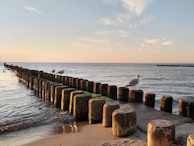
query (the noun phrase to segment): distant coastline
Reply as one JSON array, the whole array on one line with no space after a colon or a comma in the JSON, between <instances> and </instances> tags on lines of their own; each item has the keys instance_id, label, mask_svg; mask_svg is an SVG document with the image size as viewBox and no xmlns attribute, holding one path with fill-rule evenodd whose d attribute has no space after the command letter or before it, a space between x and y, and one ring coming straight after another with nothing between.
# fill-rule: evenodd
<instances>
[{"instance_id":1,"label":"distant coastline","mask_svg":"<svg viewBox=\"0 0 194 146\"><path fill-rule=\"evenodd\" d=\"M157 66L170 67L194 67L194 65L188 65L178 64L180 65L176 64L177 65L173 64L157 64Z\"/></svg>"}]
</instances>

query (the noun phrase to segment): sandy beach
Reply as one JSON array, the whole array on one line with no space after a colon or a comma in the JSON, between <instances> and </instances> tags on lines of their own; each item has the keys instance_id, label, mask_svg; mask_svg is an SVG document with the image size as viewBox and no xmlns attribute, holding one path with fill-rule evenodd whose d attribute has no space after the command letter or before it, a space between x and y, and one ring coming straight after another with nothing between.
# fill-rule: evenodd
<instances>
[{"instance_id":1,"label":"sandy beach","mask_svg":"<svg viewBox=\"0 0 194 146\"><path fill-rule=\"evenodd\" d=\"M81 123L85 126L81 126L80 131L76 133L66 134L62 134L54 136L52 136L48 138L33 142L29 144L25 145L26 146L44 146L42 145L51 146L97 146L101 145L105 146L114 145L131 145L136 146L140 145L142 146L146 146L147 142L146 144L147 135L141 132L137 129L137 131L133 135L123 138L118 138L113 136L112 133L112 128L103 128L102 124L96 124L90 125L85 123Z\"/></svg>"}]
</instances>

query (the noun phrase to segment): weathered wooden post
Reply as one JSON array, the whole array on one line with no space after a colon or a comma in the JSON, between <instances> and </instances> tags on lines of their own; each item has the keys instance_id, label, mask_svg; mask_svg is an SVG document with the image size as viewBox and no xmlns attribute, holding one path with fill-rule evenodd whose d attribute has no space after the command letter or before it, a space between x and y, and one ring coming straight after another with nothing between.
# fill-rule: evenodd
<instances>
[{"instance_id":1,"label":"weathered wooden post","mask_svg":"<svg viewBox=\"0 0 194 146\"><path fill-rule=\"evenodd\" d=\"M67 75L65 78L65 85L68 86L69 86L69 77Z\"/></svg>"},{"instance_id":2,"label":"weathered wooden post","mask_svg":"<svg viewBox=\"0 0 194 146\"><path fill-rule=\"evenodd\" d=\"M155 104L155 94L153 93L146 93L145 95L145 99L144 104L150 107L154 108Z\"/></svg>"},{"instance_id":3,"label":"weathered wooden post","mask_svg":"<svg viewBox=\"0 0 194 146\"><path fill-rule=\"evenodd\" d=\"M93 87L94 83L93 81L86 81L86 91L91 92L89 93L93 93L93 89L94 85Z\"/></svg>"},{"instance_id":4,"label":"weathered wooden post","mask_svg":"<svg viewBox=\"0 0 194 146\"><path fill-rule=\"evenodd\" d=\"M88 114L89 124L102 123L102 119L103 107L104 103L105 105L105 100L101 98L96 98L94 99L90 99L89 102L89 110Z\"/></svg>"},{"instance_id":5,"label":"weathered wooden post","mask_svg":"<svg viewBox=\"0 0 194 146\"><path fill-rule=\"evenodd\" d=\"M74 100L73 113L74 118L76 121L80 121L87 120L88 118L88 103L91 98L91 95L87 94L78 94L74 96Z\"/></svg>"},{"instance_id":6,"label":"weathered wooden post","mask_svg":"<svg viewBox=\"0 0 194 146\"><path fill-rule=\"evenodd\" d=\"M194 101L193 101L189 99L180 99L179 102L179 113L180 115L188 117L194 119Z\"/></svg>"},{"instance_id":7,"label":"weathered wooden post","mask_svg":"<svg viewBox=\"0 0 194 146\"><path fill-rule=\"evenodd\" d=\"M129 89L124 87L119 87L118 90L118 100L121 101L128 102L129 98Z\"/></svg>"},{"instance_id":8,"label":"weathered wooden post","mask_svg":"<svg viewBox=\"0 0 194 146\"><path fill-rule=\"evenodd\" d=\"M54 82L51 81L46 81L45 84L45 90L44 88L45 92L45 102L49 102L50 100L50 88L52 88L48 85L52 85L50 84Z\"/></svg>"},{"instance_id":9,"label":"weathered wooden post","mask_svg":"<svg viewBox=\"0 0 194 146\"><path fill-rule=\"evenodd\" d=\"M99 88L100 92L101 95L106 96L107 96L107 92L108 84L100 84Z\"/></svg>"},{"instance_id":10,"label":"weathered wooden post","mask_svg":"<svg viewBox=\"0 0 194 146\"><path fill-rule=\"evenodd\" d=\"M76 81L76 89L78 90L82 89L80 87L81 81L82 79L77 78Z\"/></svg>"},{"instance_id":11,"label":"weathered wooden post","mask_svg":"<svg viewBox=\"0 0 194 146\"><path fill-rule=\"evenodd\" d=\"M57 75L57 82L59 83L63 83L62 78L62 76L61 75Z\"/></svg>"},{"instance_id":12,"label":"weathered wooden post","mask_svg":"<svg viewBox=\"0 0 194 146\"><path fill-rule=\"evenodd\" d=\"M74 96L78 94L83 94L85 93L81 90L75 90L77 91L72 91L70 95L70 99L69 108L69 113L73 114L74 100Z\"/></svg>"},{"instance_id":13,"label":"weathered wooden post","mask_svg":"<svg viewBox=\"0 0 194 146\"><path fill-rule=\"evenodd\" d=\"M58 86L63 86L63 84L54 82L55 83L51 83L51 84L50 88L51 86L51 91L50 102L53 103L54 103L55 93L55 88Z\"/></svg>"},{"instance_id":14,"label":"weathered wooden post","mask_svg":"<svg viewBox=\"0 0 194 146\"><path fill-rule=\"evenodd\" d=\"M34 80L35 76L30 76L29 79L29 87L32 91L33 89L33 78Z\"/></svg>"},{"instance_id":15,"label":"weathered wooden post","mask_svg":"<svg viewBox=\"0 0 194 146\"><path fill-rule=\"evenodd\" d=\"M54 77L55 78L55 82L58 82L58 75L55 74Z\"/></svg>"},{"instance_id":16,"label":"weathered wooden post","mask_svg":"<svg viewBox=\"0 0 194 146\"><path fill-rule=\"evenodd\" d=\"M39 92L38 97L41 98L42 98L42 83L44 79L43 78L39 78L38 80L39 84Z\"/></svg>"},{"instance_id":17,"label":"weathered wooden post","mask_svg":"<svg viewBox=\"0 0 194 146\"><path fill-rule=\"evenodd\" d=\"M53 74L51 74L51 79L54 83L55 81L55 75Z\"/></svg>"},{"instance_id":18,"label":"weathered wooden post","mask_svg":"<svg viewBox=\"0 0 194 146\"><path fill-rule=\"evenodd\" d=\"M188 138L187 139L187 146L194 146L194 134L190 134Z\"/></svg>"},{"instance_id":19,"label":"weathered wooden post","mask_svg":"<svg viewBox=\"0 0 194 146\"><path fill-rule=\"evenodd\" d=\"M112 125L112 114L115 110L120 108L119 104L115 102L108 102L104 104L103 109L103 127L111 127Z\"/></svg>"},{"instance_id":20,"label":"weathered wooden post","mask_svg":"<svg viewBox=\"0 0 194 146\"><path fill-rule=\"evenodd\" d=\"M76 79L78 78L72 78L72 88L76 88Z\"/></svg>"},{"instance_id":21,"label":"weathered wooden post","mask_svg":"<svg viewBox=\"0 0 194 146\"><path fill-rule=\"evenodd\" d=\"M45 80L45 78L42 82L42 96L43 102L45 99L45 83L49 80Z\"/></svg>"},{"instance_id":22,"label":"weathered wooden post","mask_svg":"<svg viewBox=\"0 0 194 146\"><path fill-rule=\"evenodd\" d=\"M89 80L81 80L81 90L86 91L86 82Z\"/></svg>"},{"instance_id":23,"label":"weathered wooden post","mask_svg":"<svg viewBox=\"0 0 194 146\"><path fill-rule=\"evenodd\" d=\"M70 99L70 95L72 91L75 91L75 88L65 88L67 89L63 89L62 92L61 106L61 110L63 110L68 111L69 109Z\"/></svg>"},{"instance_id":24,"label":"weathered wooden post","mask_svg":"<svg viewBox=\"0 0 194 146\"><path fill-rule=\"evenodd\" d=\"M68 86L58 86L56 87L55 88L55 92L54 105L56 108L61 108L61 104L62 94L62 90L68 88Z\"/></svg>"},{"instance_id":25,"label":"weathered wooden post","mask_svg":"<svg viewBox=\"0 0 194 146\"><path fill-rule=\"evenodd\" d=\"M143 91L141 90L130 90L129 93L129 102L136 102L143 103Z\"/></svg>"},{"instance_id":26,"label":"weathered wooden post","mask_svg":"<svg viewBox=\"0 0 194 146\"><path fill-rule=\"evenodd\" d=\"M69 87L72 87L72 81L73 77L69 77Z\"/></svg>"},{"instance_id":27,"label":"weathered wooden post","mask_svg":"<svg viewBox=\"0 0 194 146\"><path fill-rule=\"evenodd\" d=\"M100 87L101 83L97 82L95 82L94 85L94 91L95 93L100 94Z\"/></svg>"},{"instance_id":28,"label":"weathered wooden post","mask_svg":"<svg viewBox=\"0 0 194 146\"><path fill-rule=\"evenodd\" d=\"M175 127L172 123L172 122L166 120L160 119L156 119L158 120L153 120L148 123L147 136L147 145L150 146L170 146L174 143L175 139Z\"/></svg>"},{"instance_id":29,"label":"weathered wooden post","mask_svg":"<svg viewBox=\"0 0 194 146\"><path fill-rule=\"evenodd\" d=\"M78 81L79 83L78 82L79 86L79 90L82 90L82 84L81 84L83 79L81 79Z\"/></svg>"},{"instance_id":30,"label":"weathered wooden post","mask_svg":"<svg viewBox=\"0 0 194 146\"><path fill-rule=\"evenodd\" d=\"M117 100L117 86L113 85L109 85L108 88L108 97L112 99Z\"/></svg>"},{"instance_id":31,"label":"weathered wooden post","mask_svg":"<svg viewBox=\"0 0 194 146\"><path fill-rule=\"evenodd\" d=\"M41 71L38 71L38 77L43 78L44 75L42 74L45 72Z\"/></svg>"},{"instance_id":32,"label":"weathered wooden post","mask_svg":"<svg viewBox=\"0 0 194 146\"><path fill-rule=\"evenodd\" d=\"M65 77L67 76L62 76L62 81L63 85L66 85L67 86L65 82Z\"/></svg>"},{"instance_id":33,"label":"weathered wooden post","mask_svg":"<svg viewBox=\"0 0 194 146\"><path fill-rule=\"evenodd\" d=\"M37 77L33 79L33 89L35 93L35 97L36 95L38 97L39 92L39 88L38 77Z\"/></svg>"},{"instance_id":34,"label":"weathered wooden post","mask_svg":"<svg viewBox=\"0 0 194 146\"><path fill-rule=\"evenodd\" d=\"M172 106L173 98L170 96L162 96L160 100L160 103L161 111L165 111L166 112L172 113Z\"/></svg>"},{"instance_id":35,"label":"weathered wooden post","mask_svg":"<svg viewBox=\"0 0 194 146\"><path fill-rule=\"evenodd\" d=\"M113 136L120 137L125 137L131 135L136 132L137 127L136 122L137 120L136 116L136 112L131 108L125 108L121 109L118 109L113 112L112 117L112 124Z\"/></svg>"}]
</instances>

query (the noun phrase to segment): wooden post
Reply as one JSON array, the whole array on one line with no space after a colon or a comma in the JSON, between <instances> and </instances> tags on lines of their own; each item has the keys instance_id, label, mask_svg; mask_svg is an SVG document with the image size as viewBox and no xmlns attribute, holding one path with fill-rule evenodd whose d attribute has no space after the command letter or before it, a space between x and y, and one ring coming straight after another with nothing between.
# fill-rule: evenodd
<instances>
[{"instance_id":1,"label":"wooden post","mask_svg":"<svg viewBox=\"0 0 194 146\"><path fill-rule=\"evenodd\" d=\"M103 109L103 127L111 127L112 125L112 114L115 110L120 108L119 104L115 102L108 102L104 104Z\"/></svg>"},{"instance_id":2,"label":"wooden post","mask_svg":"<svg viewBox=\"0 0 194 146\"><path fill-rule=\"evenodd\" d=\"M95 83L94 84L94 92L98 94L100 94L100 87L101 83L97 82Z\"/></svg>"},{"instance_id":3,"label":"wooden post","mask_svg":"<svg viewBox=\"0 0 194 146\"><path fill-rule=\"evenodd\" d=\"M118 109L113 112L112 117L112 126L113 136L120 137L125 137L130 135L134 133L135 133L136 129L137 129L137 125L136 122L137 124L136 112L131 108L125 108L121 109Z\"/></svg>"},{"instance_id":4,"label":"wooden post","mask_svg":"<svg viewBox=\"0 0 194 146\"><path fill-rule=\"evenodd\" d=\"M107 92L108 84L100 84L100 94L104 96L107 96Z\"/></svg>"},{"instance_id":5,"label":"wooden post","mask_svg":"<svg viewBox=\"0 0 194 146\"><path fill-rule=\"evenodd\" d=\"M158 120L153 120L148 123L147 136L147 145L150 146L170 146L174 143L175 139L175 126L169 121L161 119L156 119Z\"/></svg>"},{"instance_id":6,"label":"wooden post","mask_svg":"<svg viewBox=\"0 0 194 146\"><path fill-rule=\"evenodd\" d=\"M87 120L88 118L88 102L90 98L91 100L91 95L85 94L78 94L76 95L75 95L74 99L74 103L73 114L74 118L76 121L80 121Z\"/></svg>"},{"instance_id":7,"label":"wooden post","mask_svg":"<svg viewBox=\"0 0 194 146\"><path fill-rule=\"evenodd\" d=\"M93 89L94 85L93 87L94 83L93 81L87 81L86 84L86 90L91 93L93 93Z\"/></svg>"},{"instance_id":8,"label":"wooden post","mask_svg":"<svg viewBox=\"0 0 194 146\"><path fill-rule=\"evenodd\" d=\"M154 108L155 104L155 94L153 93L146 93L145 95L145 99L144 104L150 107Z\"/></svg>"},{"instance_id":9,"label":"wooden post","mask_svg":"<svg viewBox=\"0 0 194 146\"><path fill-rule=\"evenodd\" d=\"M63 110L68 111L69 109L70 100L70 96L72 91L75 91L75 88L65 88L67 89L63 89L62 92L61 106L61 110Z\"/></svg>"},{"instance_id":10,"label":"wooden post","mask_svg":"<svg viewBox=\"0 0 194 146\"><path fill-rule=\"evenodd\" d=\"M165 111L166 112L172 113L172 106L173 98L170 96L162 96L160 100L160 103L161 111Z\"/></svg>"},{"instance_id":11,"label":"wooden post","mask_svg":"<svg viewBox=\"0 0 194 146\"><path fill-rule=\"evenodd\" d=\"M117 86L113 85L109 85L108 88L108 97L112 99L117 100Z\"/></svg>"},{"instance_id":12,"label":"wooden post","mask_svg":"<svg viewBox=\"0 0 194 146\"><path fill-rule=\"evenodd\" d=\"M128 102L129 98L129 89L124 87L119 87L118 90L118 100L121 101Z\"/></svg>"},{"instance_id":13,"label":"wooden post","mask_svg":"<svg viewBox=\"0 0 194 146\"><path fill-rule=\"evenodd\" d=\"M104 103L105 105L105 100L101 98L93 98L95 99L90 99L89 102L89 110L88 114L89 124L102 123L102 119L103 107Z\"/></svg>"},{"instance_id":14,"label":"wooden post","mask_svg":"<svg viewBox=\"0 0 194 146\"><path fill-rule=\"evenodd\" d=\"M189 99L180 99L179 102L179 113L180 115L188 117L194 119L194 101Z\"/></svg>"},{"instance_id":15,"label":"wooden post","mask_svg":"<svg viewBox=\"0 0 194 146\"><path fill-rule=\"evenodd\" d=\"M129 93L129 102L136 102L143 103L143 91L141 90L130 90Z\"/></svg>"}]
</instances>

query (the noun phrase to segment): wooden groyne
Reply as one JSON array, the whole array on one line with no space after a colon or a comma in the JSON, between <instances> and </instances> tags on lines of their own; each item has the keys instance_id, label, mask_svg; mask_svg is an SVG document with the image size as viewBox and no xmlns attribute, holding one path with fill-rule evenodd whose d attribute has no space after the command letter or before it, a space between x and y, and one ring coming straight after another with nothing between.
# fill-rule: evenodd
<instances>
[{"instance_id":1,"label":"wooden groyne","mask_svg":"<svg viewBox=\"0 0 194 146\"><path fill-rule=\"evenodd\" d=\"M24 68L17 66L5 64L3 65L8 69L9 69L15 72L19 78L19 80L25 84L29 89L34 90L35 95L44 101L52 103L57 108L67 111L72 114L75 120L78 121L88 120L90 124L99 123L103 123L103 127L112 127L113 135L117 137L121 137L131 135L135 132L137 128L148 135L148 145L160 145L164 142L166 146L175 143L175 132L178 127L187 125L187 131L193 129L194 134L194 101L179 99L179 115L174 115L172 114L173 97L169 96L161 96L160 103L161 111L154 110L155 104L155 93L145 93L141 90L130 90L124 87L118 87L114 85L103 84L85 79L71 77L48 73L41 71ZM188 139L189 143L193 141L193 135L190 135Z\"/></svg>"}]
</instances>

